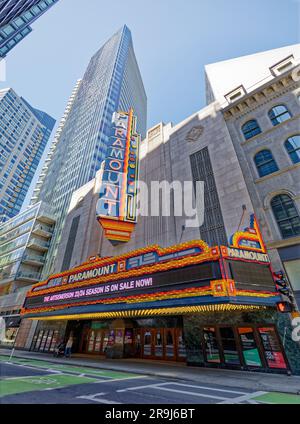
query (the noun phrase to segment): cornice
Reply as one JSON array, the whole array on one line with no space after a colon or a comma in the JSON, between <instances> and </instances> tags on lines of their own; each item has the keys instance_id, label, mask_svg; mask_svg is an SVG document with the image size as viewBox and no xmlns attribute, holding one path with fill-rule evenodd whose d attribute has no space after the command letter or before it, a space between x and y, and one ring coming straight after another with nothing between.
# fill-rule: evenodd
<instances>
[{"instance_id":1,"label":"cornice","mask_svg":"<svg viewBox=\"0 0 300 424\"><path fill-rule=\"evenodd\" d=\"M240 118L250 113L267 104L272 100L276 99L284 94L289 92L296 88L300 87L300 84L292 78L291 72L289 75L281 76L273 79L267 83L250 93L249 93L234 103L225 107L223 110L224 119L229 120L233 118Z\"/></svg>"}]
</instances>

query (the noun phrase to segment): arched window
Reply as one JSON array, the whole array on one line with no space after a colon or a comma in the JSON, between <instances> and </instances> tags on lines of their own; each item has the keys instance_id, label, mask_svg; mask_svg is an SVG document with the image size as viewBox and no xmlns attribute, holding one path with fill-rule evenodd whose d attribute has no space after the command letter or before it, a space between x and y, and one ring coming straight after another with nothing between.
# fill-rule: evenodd
<instances>
[{"instance_id":1,"label":"arched window","mask_svg":"<svg viewBox=\"0 0 300 424\"><path fill-rule=\"evenodd\" d=\"M289 195L283 194L274 197L271 202L271 206L276 220L280 230L283 238L287 238L295 236L300 235L300 217L298 212L295 206L293 201Z\"/></svg>"},{"instance_id":2,"label":"arched window","mask_svg":"<svg viewBox=\"0 0 300 424\"><path fill-rule=\"evenodd\" d=\"M260 177L264 177L265 176L273 173L279 170L277 163L276 163L270 150L263 150L261 151L255 155L254 160Z\"/></svg>"},{"instance_id":3,"label":"arched window","mask_svg":"<svg viewBox=\"0 0 300 424\"><path fill-rule=\"evenodd\" d=\"M300 135L298 134L299 135L295 135L287 139L285 143L285 147L290 156L291 159L294 164L299 163L300 161Z\"/></svg>"},{"instance_id":4,"label":"arched window","mask_svg":"<svg viewBox=\"0 0 300 424\"><path fill-rule=\"evenodd\" d=\"M278 105L274 107L269 111L269 118L270 118L273 125L275 126L291 118L292 117L286 106L282 105Z\"/></svg>"},{"instance_id":5,"label":"arched window","mask_svg":"<svg viewBox=\"0 0 300 424\"><path fill-rule=\"evenodd\" d=\"M247 122L242 126L242 130L246 140L247 140L261 133L261 130L256 120L251 120Z\"/></svg>"}]
</instances>

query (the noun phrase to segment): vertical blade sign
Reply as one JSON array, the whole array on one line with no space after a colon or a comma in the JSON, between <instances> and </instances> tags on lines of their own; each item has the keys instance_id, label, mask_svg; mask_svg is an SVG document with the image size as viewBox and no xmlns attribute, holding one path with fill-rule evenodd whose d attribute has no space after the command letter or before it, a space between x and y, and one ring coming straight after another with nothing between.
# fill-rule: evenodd
<instances>
[{"instance_id":1,"label":"vertical blade sign","mask_svg":"<svg viewBox=\"0 0 300 424\"><path fill-rule=\"evenodd\" d=\"M116 112L113 116L111 134L108 146L107 156L105 162L99 199L97 203L97 219L104 230L105 236L111 243L115 245L121 243L128 242L131 236L137 222L137 198L139 167L139 162L140 136L136 131L136 118L133 114L132 108L129 112Z\"/></svg>"}]
</instances>

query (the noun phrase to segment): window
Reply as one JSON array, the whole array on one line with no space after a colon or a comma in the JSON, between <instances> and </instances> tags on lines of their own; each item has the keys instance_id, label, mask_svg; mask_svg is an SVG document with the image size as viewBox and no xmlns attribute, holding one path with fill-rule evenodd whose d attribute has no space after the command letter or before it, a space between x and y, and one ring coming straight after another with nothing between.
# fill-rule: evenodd
<instances>
[{"instance_id":1,"label":"window","mask_svg":"<svg viewBox=\"0 0 300 424\"><path fill-rule=\"evenodd\" d=\"M271 152L271 151L267 150L263 150L261 151L255 155L254 159L258 172L259 176L262 177L273 173L279 170L279 169L275 161Z\"/></svg>"},{"instance_id":2,"label":"window","mask_svg":"<svg viewBox=\"0 0 300 424\"><path fill-rule=\"evenodd\" d=\"M275 126L291 118L292 117L290 113L284 105L280 105L273 107L269 112L269 118L270 118L273 125Z\"/></svg>"},{"instance_id":3,"label":"window","mask_svg":"<svg viewBox=\"0 0 300 424\"><path fill-rule=\"evenodd\" d=\"M293 201L289 195L281 194L283 195L278 195L272 199L271 204L272 209L283 238L287 238L295 236L300 235L300 217L298 212L295 206Z\"/></svg>"},{"instance_id":4,"label":"window","mask_svg":"<svg viewBox=\"0 0 300 424\"><path fill-rule=\"evenodd\" d=\"M242 130L246 140L247 140L261 133L261 130L256 120L251 120L247 122L242 126Z\"/></svg>"},{"instance_id":5,"label":"window","mask_svg":"<svg viewBox=\"0 0 300 424\"><path fill-rule=\"evenodd\" d=\"M299 163L300 161L300 135L294 135L286 140L285 145L285 147L290 156L291 159L294 164Z\"/></svg>"}]
</instances>

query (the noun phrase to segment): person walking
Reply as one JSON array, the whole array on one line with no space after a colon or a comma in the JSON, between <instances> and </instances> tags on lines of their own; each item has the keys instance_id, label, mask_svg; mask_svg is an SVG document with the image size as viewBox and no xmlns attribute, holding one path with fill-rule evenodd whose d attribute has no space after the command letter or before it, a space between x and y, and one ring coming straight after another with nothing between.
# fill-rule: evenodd
<instances>
[{"instance_id":1,"label":"person walking","mask_svg":"<svg viewBox=\"0 0 300 424\"><path fill-rule=\"evenodd\" d=\"M71 353L73 344L73 337L71 334L67 342L65 351L65 355L66 359L67 357L69 358L71 357Z\"/></svg>"}]
</instances>

